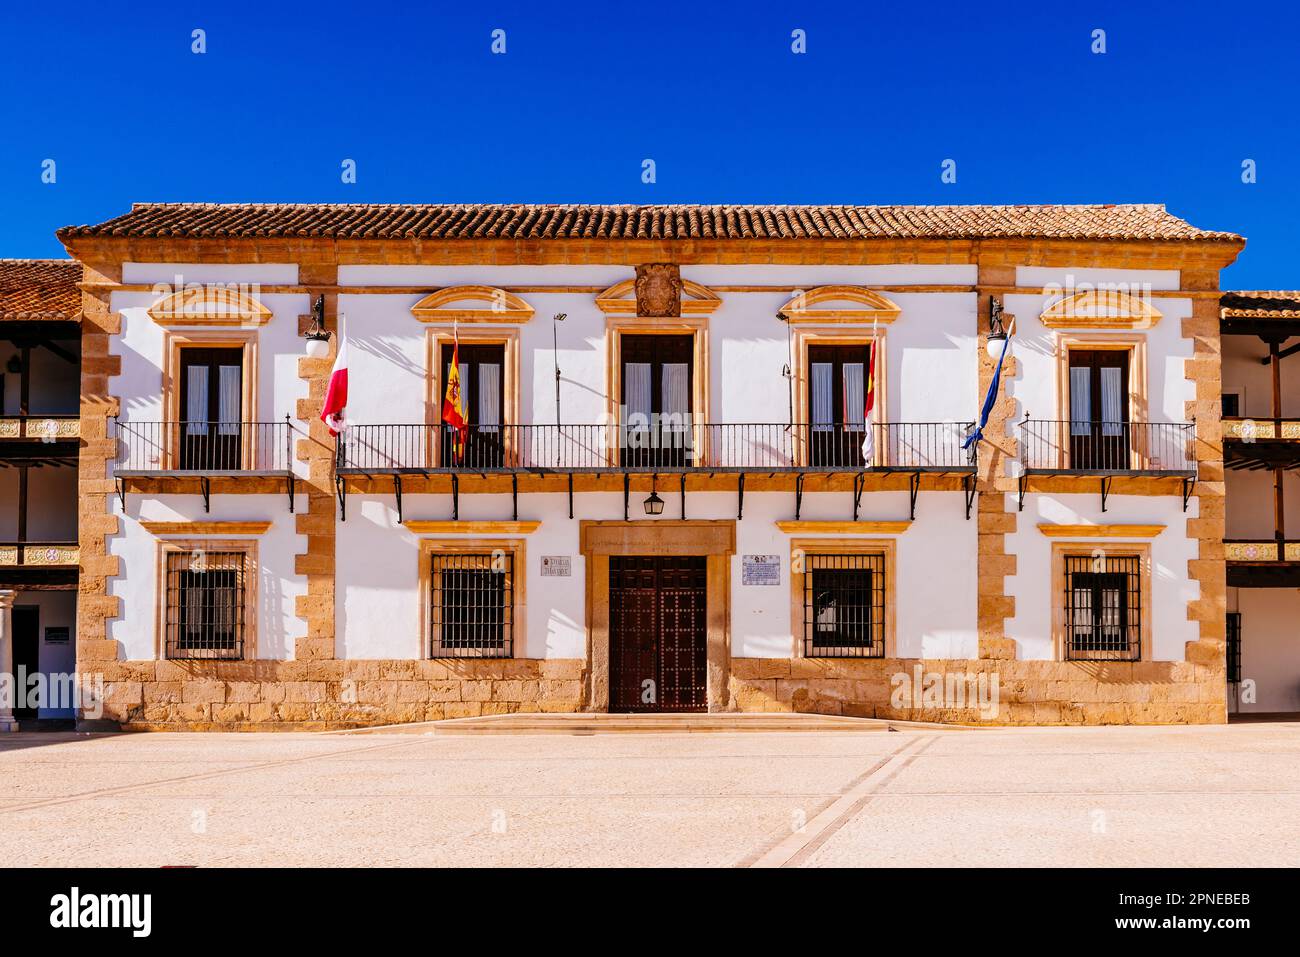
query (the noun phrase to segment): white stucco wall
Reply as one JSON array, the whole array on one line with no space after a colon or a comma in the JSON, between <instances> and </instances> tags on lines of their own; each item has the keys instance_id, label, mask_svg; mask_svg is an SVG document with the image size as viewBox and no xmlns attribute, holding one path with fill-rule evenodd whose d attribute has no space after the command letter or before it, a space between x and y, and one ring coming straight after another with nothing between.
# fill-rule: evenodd
<instances>
[{"instance_id":1,"label":"white stucco wall","mask_svg":"<svg viewBox=\"0 0 1300 957\"><path fill-rule=\"evenodd\" d=\"M1153 542L1154 657L1178 661L1198 631L1185 612L1198 587L1187 580L1187 560L1196 556L1179 498L1111 495L1109 512L1101 513L1099 495L1031 495L1008 547L1018 558L1018 573L1007 580L1018 606L1009 628L1024 658L1051 658L1050 542L1035 527L1039 521L1164 523L1169 528ZM137 525L138 517L271 519L275 524L259 542L264 587L259 642L263 657L288 657L304 623L294 617L292 597L306 590L292 559L303 548L281 496L213 496L211 515L203 515L199 496L133 496L112 552L123 557L124 575L110 587L125 605L111 632L133 658L153 656L156 573L155 540ZM392 495L352 496L337 538L337 654L350 658L413 658L421 656L417 537L397 525ZM963 496L956 492L921 494L913 527L898 537L898 653L903 656L972 657L977 656L976 522L965 520ZM979 405L975 294L893 292L903 314L887 329L889 415L893 421L968 421ZM341 294L351 357L349 419L356 424L425 422L427 327L409 314L419 294ZM773 316L790 295L782 291L726 293L709 323L711 421L785 422L790 398L780 369L788 360L787 328ZM551 314L568 313L559 330L563 417L568 424L601 422L607 386L605 319L589 293L524 293L537 315L520 328L522 421L555 422ZM568 520L566 495L525 493L520 496L520 519L539 518L543 526L527 538L527 616L522 654L532 657L583 657L585 645L584 568L578 550L578 520ZM789 543L773 522L793 517L793 494L748 493L738 535L738 555L775 553L782 557L781 586L743 586L739 556L732 568L733 654L756 657L788 655L799 623L790 621ZM350 286L608 286L630 275L623 266L342 266L338 282ZM830 283L907 285L975 283L975 266L716 266L683 268L683 277L711 286L778 284L803 290ZM145 315L152 293L115 293L113 307L123 313L121 374L109 382L129 418L159 419L163 331ZM305 294L262 295L275 317L260 330L259 418L269 421L292 411L307 387L298 377L297 317L310 309ZM1013 396L1038 418L1057 418L1054 334L1037 321L1047 296L1007 296L1007 311L1017 316L1018 375L1009 382ZM1180 421L1194 388L1182 376L1193 344L1181 337L1181 319L1192 313L1189 299L1156 299L1164 318L1148 334L1150 416L1154 421ZM128 264L128 282L214 281L276 284L297 282L293 265L195 266ZM1020 269L1019 283L1033 285L1117 282L1177 290L1176 271ZM509 519L510 496L461 492L461 519ZM848 520L853 509L849 493L808 493L802 518ZM690 492L688 518L735 518L735 492ZM621 493L579 494L574 505L577 518L622 518ZM906 492L864 494L862 519L906 518ZM450 496L406 495L405 518L450 518ZM542 555L570 555L573 577L540 579L538 568ZM675 488L663 487L666 519L679 515Z\"/></svg>"},{"instance_id":2,"label":"white stucco wall","mask_svg":"<svg viewBox=\"0 0 1300 957\"><path fill-rule=\"evenodd\" d=\"M1265 419L1272 416L1272 391L1273 373L1270 365L1262 364L1260 360L1269 357L1269 345L1255 336L1227 335L1222 337L1222 381L1224 394L1236 393L1240 396L1239 403L1240 415ZM1300 417L1300 358L1292 356L1280 361L1280 373L1282 408L1283 417ZM1280 345L1284 349L1300 341L1291 338Z\"/></svg>"},{"instance_id":3,"label":"white stucco wall","mask_svg":"<svg viewBox=\"0 0 1300 957\"><path fill-rule=\"evenodd\" d=\"M1228 593L1229 610L1240 612L1242 633L1241 678L1254 684L1254 703L1229 696L1230 707L1242 713L1279 712L1300 712L1300 588L1229 588Z\"/></svg>"},{"instance_id":4,"label":"white stucco wall","mask_svg":"<svg viewBox=\"0 0 1300 957\"><path fill-rule=\"evenodd\" d=\"M109 638L122 643L125 659L156 659L156 637L159 602L158 538L141 526L139 521L272 521L271 529L259 536L219 536L212 540L255 539L258 547L257 656L264 659L291 660L294 640L305 633L305 622L295 615L295 597L306 594L306 578L295 574L295 556L305 550L307 537L296 534L293 515L288 513L286 495L212 495L210 513L204 513L200 495L127 496L127 513L121 518L121 532L109 539L110 554L119 556L121 574L109 582L109 593L121 600L121 616L109 621ZM111 498L113 510L121 513L115 496Z\"/></svg>"},{"instance_id":5,"label":"white stucco wall","mask_svg":"<svg viewBox=\"0 0 1300 957\"><path fill-rule=\"evenodd\" d=\"M1191 498L1186 515L1179 496L1153 496L1109 495L1106 513L1101 511L1100 494L1026 494L1024 511L1020 513L1016 532L1006 535L1007 552L1016 556L1016 574L1006 578L1008 593L1015 597L1016 615L1007 622L1007 636L1016 639L1021 659L1050 659L1055 656L1052 639L1053 604L1063 600L1064 583L1053 580L1051 554L1053 542L1079 541L1091 547L1122 549L1124 543L1150 543L1152 562L1151 608L1143 610L1150 615L1153 660L1184 660L1186 642L1199 639L1199 623L1187 620L1187 603L1199 597L1199 583L1189 578L1187 562L1199 556L1199 542L1186 535L1186 518L1197 516L1197 499ZM1162 524L1167 527L1153 539L1054 539L1042 534L1037 525L1108 524ZM1009 508L1015 509L1015 496L1007 496Z\"/></svg>"},{"instance_id":6,"label":"white stucco wall","mask_svg":"<svg viewBox=\"0 0 1300 957\"><path fill-rule=\"evenodd\" d=\"M349 658L421 658L425 642L419 624L418 537L397 524L393 496L353 496L348 497L348 519L337 528L337 554L339 585L337 655ZM962 494L921 493L915 523L897 539L897 653L910 657L976 657L975 520L965 521ZM579 519L618 520L624 514L622 493L580 493L575 496L575 520L567 519L567 495L527 493L520 498L520 519L542 521L541 528L526 537L527 587L526 637L520 653L525 657L585 657L585 567L579 551ZM789 574L790 537L776 528L775 521L793 518L792 494L750 492L744 498L744 516L737 528L737 557L732 560L732 654L738 657L790 657L792 645L791 598ZM687 517L693 519L736 519L735 492L687 492ZM782 557L780 586L744 586L740 555L776 554ZM802 518L844 521L852 516L850 493L806 494ZM510 495L462 495L459 514L462 520L510 519ZM861 520L895 520L908 518L907 492L864 494ZM404 519L447 519L451 513L450 495L405 495L403 501ZM564 555L572 558L572 578L540 577L542 555ZM661 489L667 503L661 520L680 517L680 500L674 488ZM642 493L633 495L634 518L643 519Z\"/></svg>"}]
</instances>

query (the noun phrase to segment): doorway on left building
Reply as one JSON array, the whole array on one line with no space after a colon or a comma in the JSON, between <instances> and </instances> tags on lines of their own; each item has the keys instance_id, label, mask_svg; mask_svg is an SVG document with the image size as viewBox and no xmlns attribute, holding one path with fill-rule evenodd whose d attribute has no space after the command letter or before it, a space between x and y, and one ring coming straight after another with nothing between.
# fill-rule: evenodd
<instances>
[{"instance_id":1,"label":"doorway on left building","mask_svg":"<svg viewBox=\"0 0 1300 957\"><path fill-rule=\"evenodd\" d=\"M38 715L38 708L22 706L32 703L27 696L27 681L39 672L39 606L15 606L12 611L13 641L13 668L15 677L22 676L23 684L14 684L19 696L12 711L18 722L34 721Z\"/></svg>"}]
</instances>

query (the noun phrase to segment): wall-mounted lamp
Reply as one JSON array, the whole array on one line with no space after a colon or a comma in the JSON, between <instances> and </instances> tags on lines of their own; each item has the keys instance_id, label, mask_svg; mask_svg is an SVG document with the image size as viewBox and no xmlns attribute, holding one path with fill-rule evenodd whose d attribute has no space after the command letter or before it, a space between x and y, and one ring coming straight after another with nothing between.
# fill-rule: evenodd
<instances>
[{"instance_id":1,"label":"wall-mounted lamp","mask_svg":"<svg viewBox=\"0 0 1300 957\"><path fill-rule=\"evenodd\" d=\"M663 499L658 496L655 487L657 476L652 479L652 493L643 503L646 515L656 516L661 514L665 504Z\"/></svg>"},{"instance_id":2,"label":"wall-mounted lamp","mask_svg":"<svg viewBox=\"0 0 1300 957\"><path fill-rule=\"evenodd\" d=\"M312 321L304 335L307 355L314 358L322 358L328 356L331 333L325 329L324 320L324 297L322 293L312 305Z\"/></svg>"},{"instance_id":3,"label":"wall-mounted lamp","mask_svg":"<svg viewBox=\"0 0 1300 957\"><path fill-rule=\"evenodd\" d=\"M989 332L986 347L989 356L996 361L1002 357L1004 348L1008 348L1008 334L1003 324L1003 307L1001 302L996 296L990 295L990 305Z\"/></svg>"}]
</instances>

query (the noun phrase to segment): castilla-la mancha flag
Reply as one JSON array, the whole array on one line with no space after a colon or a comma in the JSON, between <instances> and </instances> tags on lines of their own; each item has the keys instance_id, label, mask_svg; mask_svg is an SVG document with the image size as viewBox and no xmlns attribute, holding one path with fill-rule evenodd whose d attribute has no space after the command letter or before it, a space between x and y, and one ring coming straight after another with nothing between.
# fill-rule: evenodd
<instances>
[{"instance_id":1,"label":"castilla-la mancha flag","mask_svg":"<svg viewBox=\"0 0 1300 957\"><path fill-rule=\"evenodd\" d=\"M444 425L455 430L454 455L459 462L464 457L467 433L467 428L462 400L461 381L458 358L458 340L453 345L453 352L447 376L447 384L441 412L441 417Z\"/></svg>"},{"instance_id":2,"label":"castilla-la mancha flag","mask_svg":"<svg viewBox=\"0 0 1300 957\"><path fill-rule=\"evenodd\" d=\"M337 354L328 383L323 409L320 418L327 425L331 436L337 436L346 426L345 416L348 394L348 363L347 344L340 329Z\"/></svg>"}]
</instances>

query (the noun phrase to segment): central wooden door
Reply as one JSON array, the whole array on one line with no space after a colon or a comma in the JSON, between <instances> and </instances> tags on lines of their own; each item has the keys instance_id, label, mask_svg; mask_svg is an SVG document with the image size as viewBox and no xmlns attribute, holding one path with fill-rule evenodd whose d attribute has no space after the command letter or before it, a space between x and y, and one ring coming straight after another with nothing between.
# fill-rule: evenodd
<instances>
[{"instance_id":1,"label":"central wooden door","mask_svg":"<svg viewBox=\"0 0 1300 957\"><path fill-rule=\"evenodd\" d=\"M614 712L702 712L707 710L707 681L706 557L610 556L610 710Z\"/></svg>"}]
</instances>

